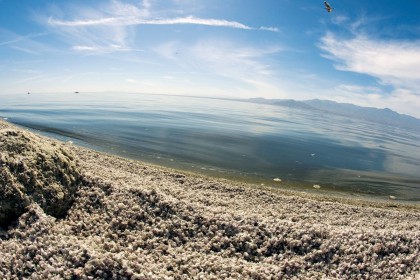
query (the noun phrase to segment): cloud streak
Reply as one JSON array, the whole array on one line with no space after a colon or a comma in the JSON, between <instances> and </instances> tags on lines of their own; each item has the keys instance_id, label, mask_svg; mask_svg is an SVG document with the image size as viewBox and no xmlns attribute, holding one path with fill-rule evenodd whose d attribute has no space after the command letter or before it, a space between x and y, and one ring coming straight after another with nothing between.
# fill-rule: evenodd
<instances>
[{"instance_id":1,"label":"cloud streak","mask_svg":"<svg viewBox=\"0 0 420 280\"><path fill-rule=\"evenodd\" d=\"M20 36L15 34L13 37L15 37L14 38L7 41L0 42L0 46L11 45L15 44L16 43L22 42L29 39L45 35L45 33L32 33L34 34L29 34L25 36ZM5 32L12 33L9 31L7 31L1 28L0 33L7 33Z\"/></svg>"},{"instance_id":2,"label":"cloud streak","mask_svg":"<svg viewBox=\"0 0 420 280\"><path fill-rule=\"evenodd\" d=\"M97 14L91 17L86 17L85 19L71 20L61 20L50 16L47 23L52 26L80 27L93 26L121 26L144 25L181 25L185 24L194 25L201 25L219 27L224 27L247 30L262 30L274 32L279 32L278 28L274 27L266 27L264 26L256 28L239 22L222 19L206 18L196 17L192 15L179 17L163 16L158 16L152 12L152 4L148 1L143 1L140 6L133 5L116 1L112 1L108 6L103 9L106 11L106 16Z\"/></svg>"},{"instance_id":3,"label":"cloud streak","mask_svg":"<svg viewBox=\"0 0 420 280\"><path fill-rule=\"evenodd\" d=\"M53 50L48 46L35 40L36 38L46 36L46 33L32 33L25 35L21 35L13 32L4 28L0 28L0 48L3 47L9 48L28 54L35 55L39 55L47 53L51 53Z\"/></svg>"},{"instance_id":4,"label":"cloud streak","mask_svg":"<svg viewBox=\"0 0 420 280\"><path fill-rule=\"evenodd\" d=\"M89 26L97 26L101 25L118 26L143 25L180 25L185 24L210 26L219 27L226 27L238 29L251 30L262 30L274 32L279 32L279 29L275 27L264 27L254 28L239 22L221 19L201 18L196 17L189 15L191 16L173 18L155 19L145 19L134 17L108 17L96 19L90 19L67 21L60 20L52 18L49 18L48 23L52 26L66 26L70 27Z\"/></svg>"}]
</instances>

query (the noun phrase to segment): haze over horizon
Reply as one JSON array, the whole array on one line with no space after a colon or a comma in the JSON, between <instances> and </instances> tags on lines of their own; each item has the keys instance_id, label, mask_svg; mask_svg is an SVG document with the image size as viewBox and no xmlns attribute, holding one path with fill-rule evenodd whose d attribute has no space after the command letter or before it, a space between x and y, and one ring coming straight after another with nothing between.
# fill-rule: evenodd
<instances>
[{"instance_id":1,"label":"haze over horizon","mask_svg":"<svg viewBox=\"0 0 420 280\"><path fill-rule=\"evenodd\" d=\"M388 108L400 113L420 118L420 18L420 1L413 0L401 1L368 1L332 0L328 2L334 7L333 13L327 13L321 1L283 0L242 1L238 0L190 0L96 1L0 0L0 95L32 92L115 91L175 94L235 98L293 99L297 100L324 99L367 107Z\"/></svg>"}]
</instances>

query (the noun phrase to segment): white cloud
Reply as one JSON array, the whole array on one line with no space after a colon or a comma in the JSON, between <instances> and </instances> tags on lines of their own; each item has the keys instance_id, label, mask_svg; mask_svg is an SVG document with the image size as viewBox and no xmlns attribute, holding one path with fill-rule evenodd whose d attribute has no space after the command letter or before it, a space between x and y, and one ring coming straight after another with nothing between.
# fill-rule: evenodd
<instances>
[{"instance_id":1,"label":"white cloud","mask_svg":"<svg viewBox=\"0 0 420 280\"><path fill-rule=\"evenodd\" d=\"M342 71L348 71L368 75L376 79L381 84L392 88L386 91L378 88L377 92L373 96L369 92L369 88L363 88L366 92L355 93L354 88L345 90L341 87L339 92L348 92L349 96L358 97L354 99L359 99L364 96L365 103L369 102L376 107L389 107L401 112L413 115L420 116L420 76L418 72L420 68L420 41L382 40L376 40L360 34L351 39L341 39L330 33L328 33L322 38L320 46L325 52L324 56L336 62L336 69Z\"/></svg>"},{"instance_id":2,"label":"white cloud","mask_svg":"<svg viewBox=\"0 0 420 280\"><path fill-rule=\"evenodd\" d=\"M364 87L355 85L340 85L326 92L325 99L333 100L338 102L356 104L354 105L382 108L389 108L401 113L406 114L420 118L420 112L419 108L420 100L420 96L415 94L411 91L400 89L396 89L390 94L384 94L382 90L379 88L368 86Z\"/></svg>"},{"instance_id":3,"label":"white cloud","mask_svg":"<svg viewBox=\"0 0 420 280\"><path fill-rule=\"evenodd\" d=\"M271 56L282 50L277 46L265 47L245 46L243 42L234 42L229 39L214 38L203 40L204 35L197 38L191 38L196 41L178 39L181 41L158 42L151 36L152 40L147 40L139 25L201 25L219 28L231 28L239 30L254 30L260 32L280 32L279 28L267 26L256 27L232 20L194 15L202 12L190 8L202 5L201 1L187 3L185 0L180 1L182 7L189 8L181 11L177 5L174 9L160 8L152 1L132 1L133 4L113 0L105 2L101 2L95 9L74 4L67 4L66 9L55 6L47 10L48 15L39 20L48 28L49 34L53 34L67 44L67 50L92 55L97 55L117 60L125 65L132 65L134 70L127 75L125 79L118 76L116 80L137 90L143 86L154 87L160 86L162 91L170 92L177 85L180 93L190 88L190 92L201 92L205 88L220 95L231 95L251 97L258 95L268 97L268 93L278 98L277 93L282 92L278 87L278 79L272 68ZM134 63L152 65L148 71L143 67L134 67ZM110 54L123 51L130 51L120 55ZM140 54L131 51L137 51L143 49L147 51ZM154 82L146 85L146 80ZM161 83L162 76L166 83Z\"/></svg>"},{"instance_id":4,"label":"white cloud","mask_svg":"<svg viewBox=\"0 0 420 280\"><path fill-rule=\"evenodd\" d=\"M274 32L280 32L279 28L275 27L265 27L263 26L258 29L263 30Z\"/></svg>"},{"instance_id":5,"label":"white cloud","mask_svg":"<svg viewBox=\"0 0 420 280\"><path fill-rule=\"evenodd\" d=\"M129 4L128 3L124 3L120 1L112 0L110 3L105 9L106 12L113 15L113 16L130 17L140 17L142 18L150 16L150 11L151 5L150 1L143 1L141 5L138 6Z\"/></svg>"},{"instance_id":6,"label":"white cloud","mask_svg":"<svg viewBox=\"0 0 420 280\"><path fill-rule=\"evenodd\" d=\"M71 50L78 52L90 53L95 54L101 54L114 52L119 51L123 52L124 51L143 51L139 49L131 49L131 48L115 44L111 44L109 45L102 45L104 46L98 45L93 45L89 46L83 45L76 45L71 47Z\"/></svg>"},{"instance_id":7,"label":"white cloud","mask_svg":"<svg viewBox=\"0 0 420 280\"><path fill-rule=\"evenodd\" d=\"M76 51L97 51L98 49L98 48L90 46L73 46L72 49Z\"/></svg>"},{"instance_id":8,"label":"white cloud","mask_svg":"<svg viewBox=\"0 0 420 280\"><path fill-rule=\"evenodd\" d=\"M338 39L330 33L322 38L321 48L327 52L326 57L339 62L335 67L339 70L350 71L369 75L377 78L385 84L400 86L408 84L420 88L420 77L417 70L420 69L420 41L415 42L407 41L376 41L365 36L360 35L355 38L347 40Z\"/></svg>"},{"instance_id":9,"label":"white cloud","mask_svg":"<svg viewBox=\"0 0 420 280\"><path fill-rule=\"evenodd\" d=\"M258 30L264 30L274 32L279 32L279 29L275 27L264 27L255 28L239 22L224 19L204 18L196 17L192 15L187 16L175 17L167 15L159 15L159 11L152 11L152 6L151 2L146 0L142 1L140 5L134 5L120 2L120 1L113 0L107 5L101 8L105 13L99 13L96 11L92 11L84 10L77 14L83 15L83 19L61 20L50 16L47 22L51 26L83 27L84 26L121 26L144 25L176 25L183 24L202 25L218 27L224 27L249 30L253 29ZM172 14L176 13L176 9L173 9Z\"/></svg>"},{"instance_id":10,"label":"white cloud","mask_svg":"<svg viewBox=\"0 0 420 280\"><path fill-rule=\"evenodd\" d=\"M340 25L348 21L350 19L346 16L342 15L337 15L333 17L332 16L331 21L335 24Z\"/></svg>"},{"instance_id":11,"label":"white cloud","mask_svg":"<svg viewBox=\"0 0 420 280\"><path fill-rule=\"evenodd\" d=\"M274 27L266 27L254 28L240 22L223 19L205 18L190 16L172 17L176 11L170 11L152 10L153 6L151 1L143 1L136 5L121 2L113 0L95 9L90 9L83 6L74 6L71 10L71 16L73 19L68 20L60 19L55 16L51 16L45 19L45 22L51 31L55 33L71 46L71 50L79 52L84 52L92 54L96 53L101 54L122 51L139 50L136 37L139 36L136 26L141 25L202 25L214 27L229 28L247 30L264 30L272 32L280 31ZM61 12L54 11L53 14L59 14L61 18L70 18L65 16L66 14L70 15L67 11L62 10Z\"/></svg>"},{"instance_id":12,"label":"white cloud","mask_svg":"<svg viewBox=\"0 0 420 280\"><path fill-rule=\"evenodd\" d=\"M191 52L195 58L201 61L203 65L222 75L225 75L229 77L236 77L245 80L250 77L267 76L270 74L270 67L268 63L264 63L264 58L270 55L278 52L280 48L271 47L259 48L246 47L234 44L233 42L217 40L206 40L197 43L191 47Z\"/></svg>"},{"instance_id":13,"label":"white cloud","mask_svg":"<svg viewBox=\"0 0 420 280\"><path fill-rule=\"evenodd\" d=\"M263 62L266 57L281 50L277 47L255 48L243 46L227 40L217 39L207 39L198 41L194 44L190 45L184 45L179 42L172 42L164 44L158 48L160 54L168 58L178 59L178 56L181 56L178 63L186 63L187 67L194 68L201 72L209 71L218 75L241 80L246 80L247 77L252 77L267 76L271 73L269 64ZM182 50L182 54L178 54L178 50Z\"/></svg>"},{"instance_id":14,"label":"white cloud","mask_svg":"<svg viewBox=\"0 0 420 280\"><path fill-rule=\"evenodd\" d=\"M49 26L51 31L58 35L60 39L67 43L73 51L93 53L97 53L101 54L106 53L122 51L138 51L139 49L135 47L132 47L132 41L135 37L135 34L130 27L120 26L87 25L83 25L79 26ZM86 10L84 13L88 13Z\"/></svg>"},{"instance_id":15,"label":"white cloud","mask_svg":"<svg viewBox=\"0 0 420 280\"><path fill-rule=\"evenodd\" d=\"M128 83L137 84L139 83L139 81L135 79L129 78L128 77L125 81Z\"/></svg>"},{"instance_id":16,"label":"white cloud","mask_svg":"<svg viewBox=\"0 0 420 280\"><path fill-rule=\"evenodd\" d=\"M203 25L221 27L227 27L241 29L245 29L249 30L253 28L238 22L219 19L209 19L199 18L192 16L174 18L158 19L146 19L129 16L122 17L108 17L96 19L91 19L68 21L64 21L51 18L48 21L49 24L53 26L71 26L75 27L80 26L111 25L119 26L140 25L164 25L187 24ZM270 31L275 31L272 27ZM269 30L269 28L264 28L265 30Z\"/></svg>"},{"instance_id":17,"label":"white cloud","mask_svg":"<svg viewBox=\"0 0 420 280\"><path fill-rule=\"evenodd\" d=\"M181 42L175 41L164 43L155 48L156 53L168 61L173 65L174 72L167 72L167 76L178 78L178 71L183 70L181 75L184 76L187 71L189 77L192 81L205 77L209 80L219 80L218 84L208 85L211 87L223 87L227 93L231 96L235 93L239 97L248 95L250 97L258 95L263 96L278 91L274 85L274 73L275 71L270 63L270 56L280 52L281 48L275 46L258 48L254 47L244 46L226 39L219 39L209 39L199 40L193 44L185 44Z\"/></svg>"}]
</instances>

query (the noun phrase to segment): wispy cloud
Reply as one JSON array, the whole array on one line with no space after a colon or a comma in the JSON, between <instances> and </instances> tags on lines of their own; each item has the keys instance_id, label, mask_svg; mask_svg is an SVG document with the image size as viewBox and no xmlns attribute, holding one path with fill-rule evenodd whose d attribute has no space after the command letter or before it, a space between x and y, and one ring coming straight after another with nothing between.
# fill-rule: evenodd
<instances>
[{"instance_id":1,"label":"wispy cloud","mask_svg":"<svg viewBox=\"0 0 420 280\"><path fill-rule=\"evenodd\" d=\"M76 51L98 51L98 48L97 47L87 46L80 46L76 45L78 46L73 46L72 49Z\"/></svg>"},{"instance_id":2,"label":"wispy cloud","mask_svg":"<svg viewBox=\"0 0 420 280\"><path fill-rule=\"evenodd\" d=\"M348 21L350 19L346 16L342 15L337 15L333 17L332 16L331 21L335 24L340 25Z\"/></svg>"},{"instance_id":3,"label":"wispy cloud","mask_svg":"<svg viewBox=\"0 0 420 280\"><path fill-rule=\"evenodd\" d=\"M143 0L140 5L135 5L121 2L119 1L112 1L102 9L107 13L99 14L95 13L90 16L85 16L79 19L65 20L59 19L55 17L49 17L48 24L52 26L66 26L70 27L91 26L121 26L144 25L179 25L183 24L200 25L219 27L224 27L248 30L263 30L275 32L279 32L279 29L275 27L252 27L240 22L225 19L205 18L197 17L192 15L179 17L179 16L162 15L152 10L152 6L151 1Z\"/></svg>"},{"instance_id":4,"label":"wispy cloud","mask_svg":"<svg viewBox=\"0 0 420 280\"><path fill-rule=\"evenodd\" d=\"M138 50L138 46L136 38L139 34L136 26L145 25L199 25L217 28L229 28L243 30L258 30L272 32L279 32L279 29L275 27L253 27L237 21L213 18L204 18L191 15L185 16L178 13L184 14L175 9L170 11L163 11L153 6L153 2L144 0L135 5L114 0L101 5L100 8L93 10L83 6L79 6L73 7L71 15L65 11L57 12L51 12L44 20L50 31L55 33L70 45L72 51L94 54L108 53L112 52L123 51ZM54 14L60 14L59 18Z\"/></svg>"},{"instance_id":5,"label":"wispy cloud","mask_svg":"<svg viewBox=\"0 0 420 280\"><path fill-rule=\"evenodd\" d=\"M131 43L135 36L130 28L123 26L110 26L95 25L91 26L56 26L50 29L51 32L56 34L59 38L70 46L70 50L77 52L81 52L93 54L96 53L101 54L113 52L130 51L138 51L139 49Z\"/></svg>"},{"instance_id":6,"label":"wispy cloud","mask_svg":"<svg viewBox=\"0 0 420 280\"><path fill-rule=\"evenodd\" d=\"M280 29L276 27L265 27L263 26L258 29L263 30L274 32L280 32Z\"/></svg>"},{"instance_id":7,"label":"wispy cloud","mask_svg":"<svg viewBox=\"0 0 420 280\"><path fill-rule=\"evenodd\" d=\"M29 39L34 38L45 35L45 33L33 33L23 36L15 34L12 34L11 32L1 28L0 33L2 33L5 35L8 33L9 36L14 37L2 42L0 42L0 46L11 45L21 42L22 42Z\"/></svg>"},{"instance_id":8,"label":"wispy cloud","mask_svg":"<svg viewBox=\"0 0 420 280\"><path fill-rule=\"evenodd\" d=\"M337 102L350 103L357 105L381 108L390 108L400 113L406 114L420 118L419 108L418 107L420 103L420 96L409 90L401 89L396 89L386 95L380 88L369 86L350 85L344 84L343 85L339 85L330 90L326 94L326 98L337 101Z\"/></svg>"},{"instance_id":9,"label":"wispy cloud","mask_svg":"<svg viewBox=\"0 0 420 280\"><path fill-rule=\"evenodd\" d=\"M170 60L172 65L177 65L176 71L182 70L192 73L199 73L200 77L205 76L211 79L219 79L224 80L227 84L231 85L235 84L235 89L238 92L246 89L248 93L265 95L274 91L274 86L271 81L275 75L275 71L270 63L270 57L283 50L277 46L255 47L245 46L226 39L219 39L207 39L199 40L193 44L186 44L178 41L166 42L155 48L156 53L165 59ZM177 73L168 72L167 75L177 77ZM189 75L193 80L194 74ZM212 86L217 87L217 85Z\"/></svg>"},{"instance_id":10,"label":"wispy cloud","mask_svg":"<svg viewBox=\"0 0 420 280\"><path fill-rule=\"evenodd\" d=\"M35 38L45 36L47 33L32 33L24 35L18 34L9 30L0 27L0 47L6 47L23 52L28 54L35 55L39 55L45 53L51 53L52 49L48 46L35 40Z\"/></svg>"},{"instance_id":11,"label":"wispy cloud","mask_svg":"<svg viewBox=\"0 0 420 280\"><path fill-rule=\"evenodd\" d=\"M392 89L383 90L379 90L374 94L370 94L368 90L364 93L355 93L354 88L350 90L341 88L340 92L354 93L354 96L365 96L365 101L373 101L378 106L382 105L386 107L396 108L400 111L419 116L418 109L415 104L420 104L420 77L417 70L420 69L420 41L386 40L378 40L361 34L355 35L355 37L348 39L339 38L331 33L328 33L321 39L320 48L326 52L323 56L336 62L335 69L342 71L349 71L370 76L376 79L380 85L386 86ZM411 103L415 101L414 105Z\"/></svg>"},{"instance_id":12,"label":"wispy cloud","mask_svg":"<svg viewBox=\"0 0 420 280\"><path fill-rule=\"evenodd\" d=\"M140 82L138 80L130 78L128 78L124 80L128 83L137 84Z\"/></svg>"},{"instance_id":13,"label":"wispy cloud","mask_svg":"<svg viewBox=\"0 0 420 280\"><path fill-rule=\"evenodd\" d=\"M340 39L329 33L321 39L321 47L326 53L324 56L339 63L335 66L338 70L349 71L365 74L378 78L382 83L399 87L402 86L410 86L420 90L420 77L417 70L420 69L420 41L376 41L363 35L359 35L351 39Z\"/></svg>"},{"instance_id":14,"label":"wispy cloud","mask_svg":"<svg viewBox=\"0 0 420 280\"><path fill-rule=\"evenodd\" d=\"M120 51L120 52L143 51L140 49L135 49L128 47L123 46L114 44L110 44L108 45L102 45L104 46L96 45L75 45L71 47L71 50L78 52L89 53L100 54L113 52Z\"/></svg>"},{"instance_id":15,"label":"wispy cloud","mask_svg":"<svg viewBox=\"0 0 420 280\"><path fill-rule=\"evenodd\" d=\"M254 29L254 28L238 22L234 21L230 21L222 19L211 19L199 18L192 16L188 16L186 17L169 18L161 19L146 19L131 17L110 17L95 19L91 19L68 21L59 20L52 18L48 19L48 23L53 26L74 26L72 27L83 26L114 25L118 26L141 25L165 25L188 24L203 25L219 27L226 27L249 30ZM264 30L278 32L278 29L271 27L262 27L259 29Z\"/></svg>"},{"instance_id":16,"label":"wispy cloud","mask_svg":"<svg viewBox=\"0 0 420 280\"><path fill-rule=\"evenodd\" d=\"M272 80L275 75L270 61L272 56L282 50L279 46L258 46L258 43L245 41L237 42L233 38L227 38L223 35L210 38L204 33L197 37L194 32L191 37L188 30L176 36L163 36L144 31L146 25L175 25L179 26L191 25L208 26L209 28L231 30L238 32L280 32L279 28L267 26L252 26L246 23L213 15L207 15L196 7L202 5L200 1L188 2L184 0L170 9L164 8L155 1L134 1L128 2L113 0L101 2L93 8L86 5L73 4L49 6L44 15L37 14L38 22L41 22L56 41L61 41L60 46L65 46L63 53L90 55L89 59L95 59L94 56L110 59L132 70L125 80L119 76L114 78L136 90L146 85L150 88L161 87L163 91L172 91L173 86L178 86L183 92L186 88L201 89L207 86L220 93L235 92L265 96L269 92L279 92ZM147 62L149 67L143 67ZM192 6L198 9L187 8ZM166 83L161 83L163 78Z\"/></svg>"}]
</instances>

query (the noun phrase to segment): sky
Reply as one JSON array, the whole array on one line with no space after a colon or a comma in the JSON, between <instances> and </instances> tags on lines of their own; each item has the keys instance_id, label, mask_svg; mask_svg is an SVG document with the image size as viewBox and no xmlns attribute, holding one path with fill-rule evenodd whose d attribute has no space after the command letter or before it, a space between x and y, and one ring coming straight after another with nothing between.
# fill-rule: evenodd
<instances>
[{"instance_id":1,"label":"sky","mask_svg":"<svg viewBox=\"0 0 420 280\"><path fill-rule=\"evenodd\" d=\"M2 94L19 94L30 92L71 93L75 91L86 92L123 92L169 94L237 98L262 97L266 98L303 100L319 98L371 107L387 108L420 118L420 0L329 0L334 11L327 13L322 0L103 0L0 0L0 102Z\"/></svg>"}]
</instances>

